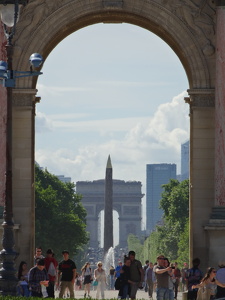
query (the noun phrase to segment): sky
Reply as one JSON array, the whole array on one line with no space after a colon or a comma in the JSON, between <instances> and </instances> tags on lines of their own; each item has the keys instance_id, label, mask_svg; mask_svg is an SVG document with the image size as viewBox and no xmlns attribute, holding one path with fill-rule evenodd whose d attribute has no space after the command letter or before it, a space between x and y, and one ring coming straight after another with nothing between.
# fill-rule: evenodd
<instances>
[{"instance_id":1,"label":"sky","mask_svg":"<svg viewBox=\"0 0 225 300\"><path fill-rule=\"evenodd\" d=\"M113 178L128 181L142 181L142 191L145 195L146 175L146 164L161 163L173 163L177 164L178 175L180 172L181 144L189 139L189 107L183 100L189 87L185 71L177 56L167 44L151 32L137 26L126 24L97 24L78 30L63 40L50 54L47 58L42 69L43 75L39 76L37 88L41 101L36 107L36 135L35 158L39 165L55 175L64 175L72 178L72 182L83 181L91 181L105 178L105 171L108 155L110 155L113 169ZM145 208L145 198L143 198L143 211ZM145 215L143 215L143 225L145 222Z\"/></svg>"}]
</instances>

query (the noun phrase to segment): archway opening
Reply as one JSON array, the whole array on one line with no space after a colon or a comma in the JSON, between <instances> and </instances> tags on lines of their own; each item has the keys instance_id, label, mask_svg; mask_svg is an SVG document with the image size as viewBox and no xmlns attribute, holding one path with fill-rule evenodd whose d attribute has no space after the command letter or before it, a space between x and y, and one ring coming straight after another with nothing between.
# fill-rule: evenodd
<instances>
[{"instance_id":1,"label":"archway opening","mask_svg":"<svg viewBox=\"0 0 225 300\"><path fill-rule=\"evenodd\" d=\"M176 163L180 170L180 145L188 139L189 133L188 107L183 100L188 84L184 70L177 56L165 43L156 36L148 31L137 26L125 24L99 24L86 27L69 36L58 45L47 59L43 68L44 76L39 78L38 85L39 92L42 97L41 103L37 106L36 131L36 159L40 165L48 168L51 172L71 177L74 182L82 180L93 180L104 178L107 155L111 155L113 167L113 177L117 179L141 181L143 186L143 192L145 195L145 171L147 163ZM146 220L144 212L142 216L144 225ZM143 212L146 204L143 200ZM60 60L60 66L56 64Z\"/></svg>"}]
</instances>

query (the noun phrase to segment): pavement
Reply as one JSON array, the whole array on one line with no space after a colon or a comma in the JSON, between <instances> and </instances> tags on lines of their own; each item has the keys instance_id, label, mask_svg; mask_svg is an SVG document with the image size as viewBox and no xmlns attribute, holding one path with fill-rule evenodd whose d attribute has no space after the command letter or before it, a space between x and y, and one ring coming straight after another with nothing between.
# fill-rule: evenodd
<instances>
[{"instance_id":1,"label":"pavement","mask_svg":"<svg viewBox=\"0 0 225 300\"><path fill-rule=\"evenodd\" d=\"M105 293L105 299L117 299L118 297L118 291L116 290L106 290ZM143 290L138 290L136 299L146 300L149 300L148 293ZM78 299L84 298L84 290L75 290L75 298ZM92 299L96 299L96 291L95 291L92 289L90 293ZM178 292L178 296L177 300L181 300L183 299L182 294L183 294L182 292ZM153 300L156 300L156 295L157 294L153 293ZM58 294L57 291L55 296L58 297ZM87 299L89 299L88 297Z\"/></svg>"}]
</instances>

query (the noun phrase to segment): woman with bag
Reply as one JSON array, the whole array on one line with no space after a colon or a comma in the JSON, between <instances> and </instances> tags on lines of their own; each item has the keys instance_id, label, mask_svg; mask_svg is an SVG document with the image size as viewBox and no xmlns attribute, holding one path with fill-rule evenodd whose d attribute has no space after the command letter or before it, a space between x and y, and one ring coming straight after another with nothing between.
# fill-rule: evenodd
<instances>
[{"instance_id":1,"label":"woman with bag","mask_svg":"<svg viewBox=\"0 0 225 300\"><path fill-rule=\"evenodd\" d=\"M84 266L83 266L81 270L82 272L82 277L84 280L83 285L84 283L84 298L86 298L87 293L89 298L90 296L90 287L92 280L92 269L90 267L90 263L86 262Z\"/></svg>"},{"instance_id":2,"label":"woman with bag","mask_svg":"<svg viewBox=\"0 0 225 300\"><path fill-rule=\"evenodd\" d=\"M193 284L192 289L198 288L197 299L198 300L209 300L216 299L216 295L217 285L223 287L225 287L225 284L223 284L216 279L216 272L215 268L211 267L209 267L206 274L205 275L200 284L194 285Z\"/></svg>"},{"instance_id":3,"label":"woman with bag","mask_svg":"<svg viewBox=\"0 0 225 300\"><path fill-rule=\"evenodd\" d=\"M99 299L99 295L101 291L101 298L104 299L105 297L104 292L106 288L106 276L105 271L106 270L102 269L102 262L98 262L97 265L97 269L94 270L94 275L95 279L98 283L97 288L96 299Z\"/></svg>"},{"instance_id":4,"label":"woman with bag","mask_svg":"<svg viewBox=\"0 0 225 300\"><path fill-rule=\"evenodd\" d=\"M45 263L45 267L49 278L49 284L47 288L48 297L53 298L55 298L54 291L55 284L57 272L57 269L58 263L54 257L54 253L53 253L52 249L48 249L46 253Z\"/></svg>"}]
</instances>

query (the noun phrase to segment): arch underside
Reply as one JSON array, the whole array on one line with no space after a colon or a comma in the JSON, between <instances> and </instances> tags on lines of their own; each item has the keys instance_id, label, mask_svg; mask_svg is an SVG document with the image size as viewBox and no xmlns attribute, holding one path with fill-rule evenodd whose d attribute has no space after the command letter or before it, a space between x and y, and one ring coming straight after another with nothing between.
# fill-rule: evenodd
<instances>
[{"instance_id":1,"label":"arch underside","mask_svg":"<svg viewBox=\"0 0 225 300\"><path fill-rule=\"evenodd\" d=\"M99 23L127 23L139 26L148 30L157 35L161 38L172 48L179 58L186 72L189 83L189 88L213 88L213 76L209 73L210 63L214 58L212 56L208 58L204 55L201 47L199 43L200 39L196 37L182 21L166 9L152 1L152 2L135 1L136 4L132 3L132 7L129 7L129 2L124 0L124 4L123 9L105 9L102 5L102 1L93 0L92 4L85 8L85 4L82 5L77 1L63 5L47 15L36 24L27 22L27 16L29 11L24 10L21 19L24 15L24 21L18 24L18 33L15 39L15 61L19 62L16 67L20 70L28 68L28 60L31 53L38 52L42 54L45 59L60 42L69 35L84 27ZM18 80L18 88L34 88L36 84L36 79L28 78ZM22 31L21 28L27 24L27 28ZM33 12L38 13L38 11Z\"/></svg>"}]
</instances>

